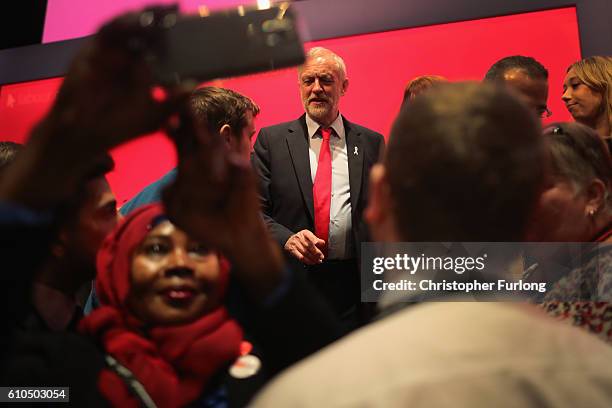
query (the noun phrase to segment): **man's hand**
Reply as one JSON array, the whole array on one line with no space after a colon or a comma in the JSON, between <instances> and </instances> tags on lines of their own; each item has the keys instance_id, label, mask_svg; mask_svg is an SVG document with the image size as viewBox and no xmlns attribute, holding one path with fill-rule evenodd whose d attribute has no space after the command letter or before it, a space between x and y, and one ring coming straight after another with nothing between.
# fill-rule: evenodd
<instances>
[{"instance_id":1,"label":"man's hand","mask_svg":"<svg viewBox=\"0 0 612 408\"><path fill-rule=\"evenodd\" d=\"M108 23L79 51L68 71L50 111L34 129L26 147L4 176L0 186L0 199L20 204L33 209L50 209L70 195L101 154L122 143L159 129L177 109L178 105L189 96L189 89L183 86L166 90L167 97L162 101L153 97L152 90L154 84L151 71L145 59L145 51L158 40L160 29L155 23L167 9L157 8L141 13L126 14ZM142 19L143 15L151 18Z\"/></svg>"},{"instance_id":2,"label":"man's hand","mask_svg":"<svg viewBox=\"0 0 612 408\"><path fill-rule=\"evenodd\" d=\"M179 159L177 179L163 192L163 201L171 221L194 238L220 251L232 263L235 276L255 299L265 299L277 286L282 279L283 265L282 251L271 237L262 219L255 177L249 162L242 155L229 151L219 134L211 134L203 123L194 119L187 105L181 113L179 126L167 130L176 143Z\"/></svg>"},{"instance_id":3,"label":"man's hand","mask_svg":"<svg viewBox=\"0 0 612 408\"><path fill-rule=\"evenodd\" d=\"M305 229L293 235L289 238L285 244L284 249L301 262L308 265L313 265L321 263L324 259L324 255L322 251L326 242L319 238L313 233L306 229Z\"/></svg>"},{"instance_id":4,"label":"man's hand","mask_svg":"<svg viewBox=\"0 0 612 408\"><path fill-rule=\"evenodd\" d=\"M150 66L146 60L151 50L159 46L162 29L159 22L170 9L159 7L136 13L125 14L104 25L78 54L71 65L50 112L42 123L54 129L59 128L67 133L63 136L70 145L63 148L77 146L79 152L86 152L90 149L106 150L139 136L158 130L177 109L178 105L189 96L189 90L178 87L167 89L165 99L153 97L152 89L155 84Z\"/></svg>"}]
</instances>

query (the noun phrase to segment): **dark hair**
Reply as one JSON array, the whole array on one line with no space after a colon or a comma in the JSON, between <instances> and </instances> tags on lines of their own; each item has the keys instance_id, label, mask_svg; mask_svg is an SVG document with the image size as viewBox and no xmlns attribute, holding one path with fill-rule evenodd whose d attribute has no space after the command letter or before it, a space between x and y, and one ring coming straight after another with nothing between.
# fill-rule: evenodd
<instances>
[{"instance_id":1,"label":"dark hair","mask_svg":"<svg viewBox=\"0 0 612 408\"><path fill-rule=\"evenodd\" d=\"M600 179L605 185L607 190L606 199L606 205L610 208L612 198L610 194L612 190L612 159L606 145L600 136L592 129L587 126L577 123L554 123L544 129L544 135L548 142L548 148L553 176L561 178L571 182L580 190L586 187L590 181L596 178Z\"/></svg>"},{"instance_id":2,"label":"dark hair","mask_svg":"<svg viewBox=\"0 0 612 408\"><path fill-rule=\"evenodd\" d=\"M0 141L0 171L13 162L17 154L23 149L23 145L14 142L8 141Z\"/></svg>"},{"instance_id":3,"label":"dark hair","mask_svg":"<svg viewBox=\"0 0 612 408\"><path fill-rule=\"evenodd\" d=\"M247 125L246 120L247 111L251 111L254 117L258 114L260 110L253 100L237 92L223 88L209 86L196 89L191 95L190 102L191 107L196 119L201 120L207 124L208 130L212 133L217 133L223 125L227 124L231 127L232 133L237 134Z\"/></svg>"},{"instance_id":4,"label":"dark hair","mask_svg":"<svg viewBox=\"0 0 612 408\"><path fill-rule=\"evenodd\" d=\"M74 195L64 202L57 210L57 215L58 225L67 225L77 220L79 212L90 197L88 183L99 178L103 177L114 169L115 164L113 159L108 153L104 153L96 159L85 173L83 178L80 182Z\"/></svg>"},{"instance_id":5,"label":"dark hair","mask_svg":"<svg viewBox=\"0 0 612 408\"><path fill-rule=\"evenodd\" d=\"M414 241L519 241L523 239L525 227L541 188L544 173L543 162L544 153L540 126L531 113L521 102L502 88L486 84L468 83L441 84L416 99L401 111L393 126L385 158L386 176L390 188L400 239Z\"/></svg>"},{"instance_id":6,"label":"dark hair","mask_svg":"<svg viewBox=\"0 0 612 408\"><path fill-rule=\"evenodd\" d=\"M511 69L519 69L524 71L530 78L543 79L548 79L548 72L544 66L532 57L517 55L503 58L493 64L487 72L484 78L485 81L500 82L504 80L504 74Z\"/></svg>"}]
</instances>

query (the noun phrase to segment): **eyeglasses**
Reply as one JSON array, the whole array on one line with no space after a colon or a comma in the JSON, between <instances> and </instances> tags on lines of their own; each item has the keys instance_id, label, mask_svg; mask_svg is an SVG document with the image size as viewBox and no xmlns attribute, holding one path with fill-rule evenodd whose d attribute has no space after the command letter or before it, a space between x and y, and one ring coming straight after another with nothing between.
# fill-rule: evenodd
<instances>
[{"instance_id":1,"label":"eyeglasses","mask_svg":"<svg viewBox=\"0 0 612 408\"><path fill-rule=\"evenodd\" d=\"M559 126L550 126L548 127L543 129L543 134L565 135L566 135L566 132L564 132L563 128Z\"/></svg>"},{"instance_id":2,"label":"eyeglasses","mask_svg":"<svg viewBox=\"0 0 612 408\"><path fill-rule=\"evenodd\" d=\"M538 108L537 111L538 116L543 119L552 116L552 112L546 107L542 108Z\"/></svg>"}]
</instances>

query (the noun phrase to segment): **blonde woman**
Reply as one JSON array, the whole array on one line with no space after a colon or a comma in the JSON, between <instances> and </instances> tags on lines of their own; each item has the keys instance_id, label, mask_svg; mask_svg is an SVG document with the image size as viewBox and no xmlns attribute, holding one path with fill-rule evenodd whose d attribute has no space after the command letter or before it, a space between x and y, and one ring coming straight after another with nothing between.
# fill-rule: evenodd
<instances>
[{"instance_id":1,"label":"blonde woman","mask_svg":"<svg viewBox=\"0 0 612 408\"><path fill-rule=\"evenodd\" d=\"M568 68L564 81L562 99L575 121L592 128L610 144L612 133L612 56L594 56L577 61Z\"/></svg>"}]
</instances>

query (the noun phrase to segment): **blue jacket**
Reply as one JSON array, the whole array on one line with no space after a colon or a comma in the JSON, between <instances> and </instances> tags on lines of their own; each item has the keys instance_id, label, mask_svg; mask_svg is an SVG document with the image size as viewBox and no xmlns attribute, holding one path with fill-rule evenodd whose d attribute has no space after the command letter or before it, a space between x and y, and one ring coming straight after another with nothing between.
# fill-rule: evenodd
<instances>
[{"instance_id":1,"label":"blue jacket","mask_svg":"<svg viewBox=\"0 0 612 408\"><path fill-rule=\"evenodd\" d=\"M177 170L175 167L162 177L146 187L121 207L120 212L124 217L134 210L144 205L161 201L161 194L164 188L175 180L177 174Z\"/></svg>"}]
</instances>

